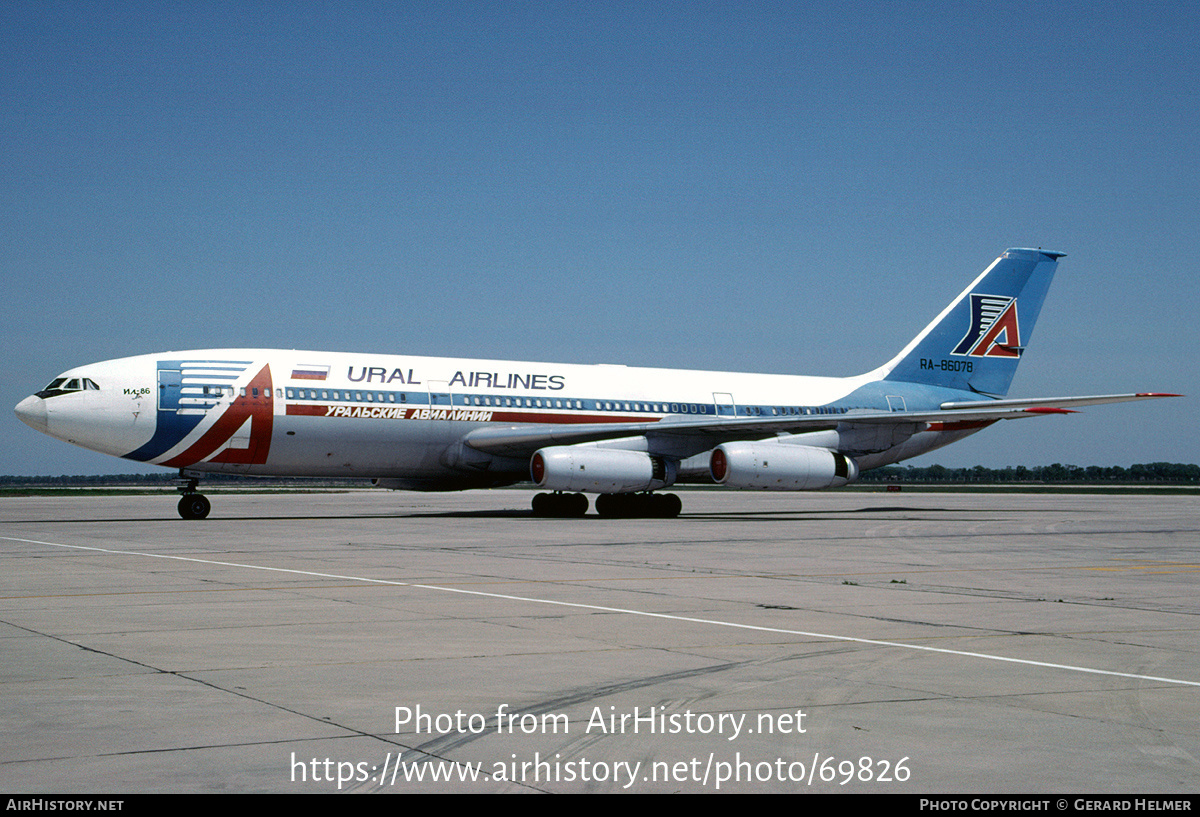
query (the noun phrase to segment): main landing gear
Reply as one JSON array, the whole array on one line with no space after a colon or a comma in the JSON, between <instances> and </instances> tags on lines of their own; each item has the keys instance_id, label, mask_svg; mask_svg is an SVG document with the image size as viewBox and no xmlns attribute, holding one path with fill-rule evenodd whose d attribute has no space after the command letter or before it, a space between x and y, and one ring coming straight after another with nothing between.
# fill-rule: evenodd
<instances>
[{"instance_id":1,"label":"main landing gear","mask_svg":"<svg viewBox=\"0 0 1200 817\"><path fill-rule=\"evenodd\" d=\"M177 489L182 495L177 507L180 516L184 519L202 519L208 516L211 509L211 503L205 496L196 491L198 480L194 478L181 478L176 481Z\"/></svg>"},{"instance_id":2,"label":"main landing gear","mask_svg":"<svg viewBox=\"0 0 1200 817\"><path fill-rule=\"evenodd\" d=\"M682 502L676 494L663 494L646 492L642 493L605 494L598 496L595 503L597 512L601 517L612 518L676 518L682 510Z\"/></svg>"},{"instance_id":3,"label":"main landing gear","mask_svg":"<svg viewBox=\"0 0 1200 817\"><path fill-rule=\"evenodd\" d=\"M642 493L602 494L597 497L595 504L597 513L604 518L676 518L682 510L682 502L676 494ZM576 518L586 515L588 508L588 499L583 493L538 493L532 500L533 515L541 517Z\"/></svg>"},{"instance_id":4,"label":"main landing gear","mask_svg":"<svg viewBox=\"0 0 1200 817\"><path fill-rule=\"evenodd\" d=\"M575 518L584 516L587 512L589 505L587 497L581 493L568 493L557 492L553 493L540 493L534 496L532 503L533 515L540 517L567 518Z\"/></svg>"}]
</instances>

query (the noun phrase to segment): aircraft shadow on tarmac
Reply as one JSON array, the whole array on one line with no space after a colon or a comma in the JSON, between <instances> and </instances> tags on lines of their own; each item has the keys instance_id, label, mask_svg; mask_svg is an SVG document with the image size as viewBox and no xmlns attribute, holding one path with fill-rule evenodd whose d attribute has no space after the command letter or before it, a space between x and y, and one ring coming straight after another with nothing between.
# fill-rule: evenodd
<instances>
[{"instance_id":1,"label":"aircraft shadow on tarmac","mask_svg":"<svg viewBox=\"0 0 1200 817\"><path fill-rule=\"evenodd\" d=\"M205 520L183 520L169 514L159 517L93 517L73 519L39 518L7 520L3 524L103 524L154 523L169 522L184 530L228 522L237 522L393 519L531 519L546 523L596 524L626 521L676 523L692 520L724 520L746 522L784 522L820 518L852 518L864 514L919 514L923 516L950 514L962 515L971 511L961 508L913 507L892 505L883 505L844 509L797 509L762 511L727 511L683 513L674 520L659 520L644 518L604 519L593 513L583 517L567 518L536 517L531 510L521 508L450 511L400 511L389 513L327 514L214 515ZM1036 509L990 508L991 511L1002 510L1012 513L1038 513Z\"/></svg>"}]
</instances>

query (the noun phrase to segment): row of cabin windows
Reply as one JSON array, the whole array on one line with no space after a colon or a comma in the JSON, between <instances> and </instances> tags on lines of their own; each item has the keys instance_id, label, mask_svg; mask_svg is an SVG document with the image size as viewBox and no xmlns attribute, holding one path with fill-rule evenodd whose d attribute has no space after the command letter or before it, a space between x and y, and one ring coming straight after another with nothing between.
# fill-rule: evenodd
<instances>
[{"instance_id":1,"label":"row of cabin windows","mask_svg":"<svg viewBox=\"0 0 1200 817\"><path fill-rule=\"evenodd\" d=\"M583 400L481 395L458 395L455 404L486 407L547 408L574 410L630 411L648 413L716 413L713 407L700 404L655 403ZM288 388L287 393L288 399L333 400L338 401L408 403L408 393L347 391L339 390L295 389ZM433 402L450 395L434 393L432 397ZM419 397L426 398L427 394L423 393Z\"/></svg>"},{"instance_id":2,"label":"row of cabin windows","mask_svg":"<svg viewBox=\"0 0 1200 817\"><path fill-rule=\"evenodd\" d=\"M623 411L662 414L673 413L696 414L717 414L717 406L698 404L656 403L479 395L456 395L453 404L487 407L544 408L580 410ZM404 392L369 392L342 390L288 388L286 392L288 399L363 402L409 403L409 394ZM839 414L846 412L847 408L827 406L822 407L742 406L736 412L744 416ZM451 395L418 393L421 403L445 399Z\"/></svg>"}]
</instances>

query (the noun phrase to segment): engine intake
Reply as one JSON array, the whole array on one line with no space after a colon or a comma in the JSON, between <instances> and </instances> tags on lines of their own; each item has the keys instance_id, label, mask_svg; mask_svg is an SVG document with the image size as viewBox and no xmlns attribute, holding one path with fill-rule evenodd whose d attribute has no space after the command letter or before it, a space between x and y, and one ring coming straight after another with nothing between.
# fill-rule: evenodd
<instances>
[{"instance_id":1,"label":"engine intake","mask_svg":"<svg viewBox=\"0 0 1200 817\"><path fill-rule=\"evenodd\" d=\"M677 473L677 462L635 451L576 446L555 446L538 450L531 459L530 468L532 478L539 488L560 491L610 493L627 493L658 489L674 483Z\"/></svg>"},{"instance_id":2,"label":"engine intake","mask_svg":"<svg viewBox=\"0 0 1200 817\"><path fill-rule=\"evenodd\" d=\"M764 442L734 442L723 444L714 449L710 458L710 472L714 481L727 487L749 489L795 491L840 487L857 479L859 472L856 463L839 452L816 447Z\"/></svg>"}]
</instances>

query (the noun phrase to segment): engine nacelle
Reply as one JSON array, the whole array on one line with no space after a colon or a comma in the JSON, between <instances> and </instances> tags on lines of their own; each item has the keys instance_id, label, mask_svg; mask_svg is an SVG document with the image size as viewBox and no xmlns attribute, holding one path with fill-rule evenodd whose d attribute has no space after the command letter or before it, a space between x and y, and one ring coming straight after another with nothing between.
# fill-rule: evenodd
<instances>
[{"instance_id":1,"label":"engine nacelle","mask_svg":"<svg viewBox=\"0 0 1200 817\"><path fill-rule=\"evenodd\" d=\"M531 476L539 488L560 491L610 493L625 493L652 490L674 483L678 466L674 461L652 456L643 452L582 446L556 446L541 449L533 455L530 465Z\"/></svg>"},{"instance_id":2,"label":"engine nacelle","mask_svg":"<svg viewBox=\"0 0 1200 817\"><path fill-rule=\"evenodd\" d=\"M855 462L838 452L816 447L765 442L734 442L723 444L714 449L710 458L710 471L714 481L727 487L763 490L814 490L842 486L857 479L859 472Z\"/></svg>"}]
</instances>

